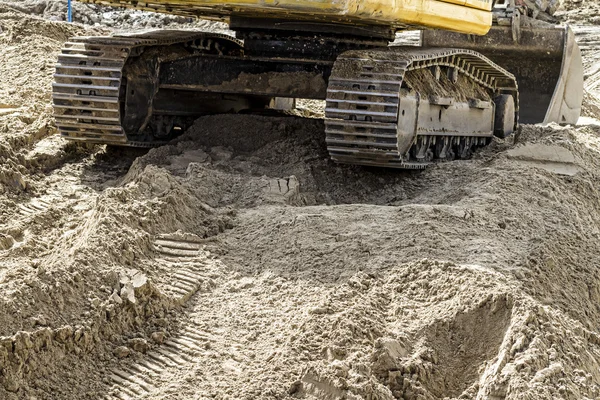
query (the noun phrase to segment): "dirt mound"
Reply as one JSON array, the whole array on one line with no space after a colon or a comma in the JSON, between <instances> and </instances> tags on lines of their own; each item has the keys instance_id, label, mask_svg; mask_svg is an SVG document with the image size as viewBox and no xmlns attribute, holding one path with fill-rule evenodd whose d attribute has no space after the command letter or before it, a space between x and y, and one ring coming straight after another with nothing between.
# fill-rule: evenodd
<instances>
[{"instance_id":1,"label":"dirt mound","mask_svg":"<svg viewBox=\"0 0 600 400\"><path fill-rule=\"evenodd\" d=\"M180 166L169 157L176 156L189 161L185 153L200 150L224 172L240 175L279 177L296 176L302 189L298 198L299 204L333 204L362 202L380 204L404 198L417 179L415 174L399 171L338 165L330 160L326 150L323 121L319 119L308 119L289 116L268 117L237 115L217 115L199 119L186 133L175 141L173 146L166 146L158 150L156 154L152 152L140 161L163 166L174 172L182 171ZM382 183L393 182L393 187ZM407 188L401 188L405 182Z\"/></svg>"},{"instance_id":2,"label":"dirt mound","mask_svg":"<svg viewBox=\"0 0 600 400\"><path fill-rule=\"evenodd\" d=\"M0 36L2 62L0 72L2 76L2 85L0 89L0 101L3 109L10 108L16 108L29 105L35 105L41 108L49 106L52 78L57 55L62 45L69 37L84 34L84 29L77 25L57 23L34 17L21 13L6 5L0 3L0 23L1 27Z\"/></svg>"},{"instance_id":3,"label":"dirt mound","mask_svg":"<svg viewBox=\"0 0 600 400\"><path fill-rule=\"evenodd\" d=\"M35 161L27 156L36 143L55 132L51 118L50 95L56 57L63 43L71 36L85 32L81 27L51 22L21 13L6 5L0 3L0 74L2 81L0 88L0 193L11 192L22 192L31 188Z\"/></svg>"},{"instance_id":4,"label":"dirt mound","mask_svg":"<svg viewBox=\"0 0 600 400\"><path fill-rule=\"evenodd\" d=\"M182 138L136 159L126 173L116 180L105 180L103 192L78 201L80 214L52 207L56 221L35 232L40 237L56 232L49 257L39 248L39 263L59 281L65 264L76 276L69 291L99 300L99 313L128 296L123 283L115 287L113 271L144 273L156 311L139 314L134 323L114 322L73 316L95 340L74 347L90 360L74 361L79 353L73 349L64 360L17 375L19 392L39 396L60 389L59 381L70 380L70 393L136 393L141 398L167 398L177 393L220 393L249 398L281 397L330 398L521 398L576 398L597 396L599 384L591 373L596 367L599 312L594 283L599 216L597 179L599 135L596 128L525 127L516 145L498 142L472 160L441 164L424 172L407 174L331 164L324 155L320 121L291 117L235 116L202 117ZM530 145L564 149L578 169L574 175L555 174L517 155ZM100 385L98 380L78 381L54 368L72 361L89 376L117 376ZM125 157L127 153L110 152L92 157L88 176L96 174L104 162ZM34 254L33 235L20 248L9 249L11 258ZM50 340L46 348L28 353L32 360L65 347ZM188 302L187 314L175 313L179 298ZM155 332L164 332L167 347L150 339ZM85 302L65 304L68 311L85 310ZM47 321L59 321L59 316L42 306ZM33 312L17 301L21 315ZM37 378L52 372L52 380ZM373 192L375 176L380 190ZM137 312L126 307L123 315Z\"/></svg>"},{"instance_id":5,"label":"dirt mound","mask_svg":"<svg viewBox=\"0 0 600 400\"><path fill-rule=\"evenodd\" d=\"M191 301L192 316L180 318L182 326L174 338L178 344L198 334L220 355L214 363L202 364L203 357L177 346L175 354L191 372L181 373L179 367L160 366L161 378L152 379L155 388L142 392L142 397L168 398L173 387L186 393L222 393L250 398L275 397L336 398L522 398L576 398L597 396L598 380L589 374L584 388L579 383L583 372L595 369L599 309L591 296L595 274L598 213L596 181L598 165L598 128L524 127L518 146L500 142L479 154L475 160L443 164L424 172L402 177L374 170L332 165L324 157L303 153L308 146L319 147L319 121L245 116L219 116L200 119L178 142L149 153L134 163L133 175L140 179L139 171L158 166L210 198L211 207L233 207L239 210L230 228L206 244L230 276L218 276L214 288ZM580 169L573 175L556 174L512 155L511 150L543 145L563 148ZM293 173L298 182L296 207L269 203L252 182L273 180ZM323 200L342 203L351 196L364 204L321 206ZM149 378L144 372L132 372L124 384ZM122 365L129 371L139 371L142 359ZM373 193L370 184L376 174L382 191ZM220 375L219 381L197 378ZM376 197L381 206L371 204ZM319 174L324 167L330 174Z\"/></svg>"}]
</instances>

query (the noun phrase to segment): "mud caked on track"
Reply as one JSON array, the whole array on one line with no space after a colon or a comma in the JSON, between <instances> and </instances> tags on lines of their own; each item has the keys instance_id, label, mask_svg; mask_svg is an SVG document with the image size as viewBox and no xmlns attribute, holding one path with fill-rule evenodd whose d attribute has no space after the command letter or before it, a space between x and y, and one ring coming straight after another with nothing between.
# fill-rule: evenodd
<instances>
[{"instance_id":1,"label":"mud caked on track","mask_svg":"<svg viewBox=\"0 0 600 400\"><path fill-rule=\"evenodd\" d=\"M469 160L437 164L423 172L403 172L338 165L328 160L321 120L312 105L293 116L222 115L201 118L176 141L151 151L75 146L58 137L51 117L50 92L55 57L69 35L101 33L81 26L47 21L0 4L0 364L0 399L296 399L552 399L590 399L600 397L600 283L598 279L600 222L600 124L574 126L524 126L518 138L496 141ZM598 116L594 88L588 85L586 116ZM589 26L578 28L581 42L594 43L599 33ZM594 75L594 45L584 48L590 83Z\"/></svg>"}]
</instances>

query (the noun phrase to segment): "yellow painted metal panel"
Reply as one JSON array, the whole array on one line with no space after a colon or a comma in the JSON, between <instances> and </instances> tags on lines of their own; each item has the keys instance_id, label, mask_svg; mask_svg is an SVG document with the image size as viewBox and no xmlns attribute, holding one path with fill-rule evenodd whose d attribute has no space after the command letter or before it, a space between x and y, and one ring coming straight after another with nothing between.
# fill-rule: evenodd
<instances>
[{"instance_id":1,"label":"yellow painted metal panel","mask_svg":"<svg viewBox=\"0 0 600 400\"><path fill-rule=\"evenodd\" d=\"M441 1L470 7L483 10L487 10L487 11L491 10L492 6L492 1L490 0L439 0Z\"/></svg>"},{"instance_id":2,"label":"yellow painted metal panel","mask_svg":"<svg viewBox=\"0 0 600 400\"><path fill-rule=\"evenodd\" d=\"M475 8L484 10L491 11L493 4L492 0L467 0L465 3L467 6Z\"/></svg>"},{"instance_id":3,"label":"yellow painted metal panel","mask_svg":"<svg viewBox=\"0 0 600 400\"><path fill-rule=\"evenodd\" d=\"M492 23L491 0L447 0L443 1L433 0L237 0L231 1L209 0L156 0L147 2L128 0L80 0L86 2L151 10L211 18L226 18L231 15L271 18L299 19L369 25L386 26L400 29L410 26L450 30L465 33L481 35L486 34Z\"/></svg>"}]
</instances>

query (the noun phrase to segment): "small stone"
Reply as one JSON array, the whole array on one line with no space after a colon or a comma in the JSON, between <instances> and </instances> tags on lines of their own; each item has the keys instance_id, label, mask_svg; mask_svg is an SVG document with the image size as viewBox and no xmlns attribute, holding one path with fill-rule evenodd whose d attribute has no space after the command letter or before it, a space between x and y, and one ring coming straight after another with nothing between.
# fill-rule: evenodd
<instances>
[{"instance_id":1,"label":"small stone","mask_svg":"<svg viewBox=\"0 0 600 400\"><path fill-rule=\"evenodd\" d=\"M44 315L38 315L38 316L34 318L34 327L37 326L41 326L43 327L48 326L47 320Z\"/></svg>"},{"instance_id":2,"label":"small stone","mask_svg":"<svg viewBox=\"0 0 600 400\"><path fill-rule=\"evenodd\" d=\"M131 282L127 282L123 287L121 290L120 294L121 298L128 300L131 304L135 304L136 302L135 294L133 285Z\"/></svg>"},{"instance_id":3,"label":"small stone","mask_svg":"<svg viewBox=\"0 0 600 400\"><path fill-rule=\"evenodd\" d=\"M107 293L108 291L109 290L114 290L119 291L120 289L119 276L117 272L116 271L112 271L107 275L106 279L106 283Z\"/></svg>"},{"instance_id":4,"label":"small stone","mask_svg":"<svg viewBox=\"0 0 600 400\"><path fill-rule=\"evenodd\" d=\"M119 278L119 282L121 286L123 286L129 282L130 282L130 278L126 275L121 275Z\"/></svg>"},{"instance_id":5,"label":"small stone","mask_svg":"<svg viewBox=\"0 0 600 400\"><path fill-rule=\"evenodd\" d=\"M13 237L9 235L1 234L0 232L0 250L7 250L11 248L12 248L15 243L15 241Z\"/></svg>"},{"instance_id":6,"label":"small stone","mask_svg":"<svg viewBox=\"0 0 600 400\"><path fill-rule=\"evenodd\" d=\"M113 292L109 299L113 301L114 303L118 304L122 304L123 302L122 298L118 295L116 291L114 292Z\"/></svg>"},{"instance_id":7,"label":"small stone","mask_svg":"<svg viewBox=\"0 0 600 400\"><path fill-rule=\"evenodd\" d=\"M132 285L134 289L143 287L147 282L147 276L141 273L139 273L135 275L132 280Z\"/></svg>"},{"instance_id":8,"label":"small stone","mask_svg":"<svg viewBox=\"0 0 600 400\"><path fill-rule=\"evenodd\" d=\"M119 358L123 358L127 357L131 354L131 350L128 347L124 346L120 346L116 348L115 348L113 352L114 355Z\"/></svg>"},{"instance_id":9,"label":"small stone","mask_svg":"<svg viewBox=\"0 0 600 400\"><path fill-rule=\"evenodd\" d=\"M147 341L145 339L141 338L133 338L135 339L130 339L128 342L129 346L134 350L138 352L144 353L148 351L149 349L149 345Z\"/></svg>"},{"instance_id":10,"label":"small stone","mask_svg":"<svg viewBox=\"0 0 600 400\"><path fill-rule=\"evenodd\" d=\"M17 173L13 175L13 185L18 188L24 190L27 188L27 184L23 177L19 174Z\"/></svg>"},{"instance_id":11,"label":"small stone","mask_svg":"<svg viewBox=\"0 0 600 400\"><path fill-rule=\"evenodd\" d=\"M309 312L307 313L312 314L318 315L322 314L326 314L330 313L328 308L326 307L313 307L307 311Z\"/></svg>"},{"instance_id":12,"label":"small stone","mask_svg":"<svg viewBox=\"0 0 600 400\"><path fill-rule=\"evenodd\" d=\"M165 337L165 333L161 331L158 331L151 334L151 339L155 342L159 344L162 344L164 341Z\"/></svg>"}]
</instances>

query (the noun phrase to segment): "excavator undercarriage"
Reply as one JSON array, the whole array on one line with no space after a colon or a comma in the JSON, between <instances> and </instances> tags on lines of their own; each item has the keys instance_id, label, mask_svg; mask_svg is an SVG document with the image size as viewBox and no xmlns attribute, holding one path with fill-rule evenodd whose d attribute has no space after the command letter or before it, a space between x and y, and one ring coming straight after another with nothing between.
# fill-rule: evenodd
<instances>
[{"instance_id":1,"label":"excavator undercarriage","mask_svg":"<svg viewBox=\"0 0 600 400\"><path fill-rule=\"evenodd\" d=\"M565 65L565 58L576 66L581 60L568 28L554 51L538 51L530 64L523 66L515 55L515 45L500 46L512 35L500 26L493 43L478 42L469 35L438 31L425 31L422 36L423 47L389 46L395 31L389 28L356 26L342 24L231 17L230 24L237 37L222 34L187 31L160 31L104 37L78 37L66 43L58 60L53 91L56 123L62 135L70 140L126 146L149 147L160 145L181 134L201 115L265 109L276 98L302 98L326 100L325 121L327 147L333 160L344 163L398 168L421 169L433 162L469 157L475 148L488 144L494 135L504 138L517 128L519 119L529 122L575 122L582 101L573 90L579 83L575 74L571 78L561 69L576 70ZM546 70L551 71L544 85L537 87L531 74L543 74ZM520 49L523 55L534 47L528 29L525 34L528 45Z\"/></svg>"}]
</instances>

